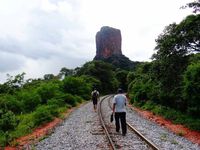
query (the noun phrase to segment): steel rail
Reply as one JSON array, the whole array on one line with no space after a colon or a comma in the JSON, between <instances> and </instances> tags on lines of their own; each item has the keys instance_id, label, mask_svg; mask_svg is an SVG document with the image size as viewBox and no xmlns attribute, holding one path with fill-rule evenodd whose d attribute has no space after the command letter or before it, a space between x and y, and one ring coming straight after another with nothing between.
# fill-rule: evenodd
<instances>
[{"instance_id":1,"label":"steel rail","mask_svg":"<svg viewBox=\"0 0 200 150\"><path fill-rule=\"evenodd\" d=\"M126 122L126 125L133 131L143 140L154 150L159 150L159 149L155 144L150 141L140 133L137 129L133 127L130 123ZM112 110L110 100L108 103L109 103L109 106Z\"/></svg>"},{"instance_id":2,"label":"steel rail","mask_svg":"<svg viewBox=\"0 0 200 150\"><path fill-rule=\"evenodd\" d=\"M104 100L108 97L110 96L105 96L107 97L102 98L99 103L98 106L98 113L100 121L105 132L110 144L112 149L115 150L116 150L115 146L113 142L107 129L104 122L101 110L101 105L103 101Z\"/></svg>"},{"instance_id":3,"label":"steel rail","mask_svg":"<svg viewBox=\"0 0 200 150\"><path fill-rule=\"evenodd\" d=\"M153 143L150 141L145 137L136 129L131 125L129 124L131 123L126 122L127 126L133 131L143 140L153 149L155 150L159 150L159 148L157 148L157 146Z\"/></svg>"}]
</instances>

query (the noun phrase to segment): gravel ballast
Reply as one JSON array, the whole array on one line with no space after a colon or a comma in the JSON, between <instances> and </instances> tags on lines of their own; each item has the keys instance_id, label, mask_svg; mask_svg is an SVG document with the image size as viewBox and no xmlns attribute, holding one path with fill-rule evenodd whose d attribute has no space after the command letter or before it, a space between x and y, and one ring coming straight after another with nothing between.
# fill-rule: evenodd
<instances>
[{"instance_id":1,"label":"gravel ballast","mask_svg":"<svg viewBox=\"0 0 200 150\"><path fill-rule=\"evenodd\" d=\"M103 149L101 150L109 149L109 144L100 124L98 118L97 112L94 112L93 108L93 104L90 102L73 111L65 120L60 126L56 127L54 131L50 136L43 140L39 142L35 145L35 149L40 150L72 150L76 149L85 150L90 150ZM160 126L153 122L147 120L133 110L127 107L127 121L132 125L146 137L150 140L155 144L162 150L200 150L200 146L189 141L186 138L176 135L165 128ZM121 149L131 149L130 146L123 147L123 145L129 145L132 143L128 141L134 141L131 131L128 130L127 134L124 138L120 135L122 134L116 135L116 139L119 140L120 145ZM110 114L110 109L109 111L107 107L108 114ZM111 123L113 127L115 123ZM109 117L109 115L106 116Z\"/></svg>"}]
</instances>

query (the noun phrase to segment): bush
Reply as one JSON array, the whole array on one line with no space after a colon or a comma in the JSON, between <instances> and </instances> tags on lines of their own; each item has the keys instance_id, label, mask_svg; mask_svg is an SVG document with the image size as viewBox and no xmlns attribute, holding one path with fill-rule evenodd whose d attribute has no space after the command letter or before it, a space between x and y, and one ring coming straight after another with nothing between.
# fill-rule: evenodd
<instances>
[{"instance_id":1,"label":"bush","mask_svg":"<svg viewBox=\"0 0 200 150\"><path fill-rule=\"evenodd\" d=\"M77 105L77 98L76 97L72 95L67 93L67 94L64 95L64 99L66 103L71 105L73 107Z\"/></svg>"},{"instance_id":2,"label":"bush","mask_svg":"<svg viewBox=\"0 0 200 150\"><path fill-rule=\"evenodd\" d=\"M200 119L194 119L196 120L192 119L187 121L187 125L190 129L200 131Z\"/></svg>"},{"instance_id":3,"label":"bush","mask_svg":"<svg viewBox=\"0 0 200 150\"><path fill-rule=\"evenodd\" d=\"M55 97L59 90L59 86L58 84L54 84L50 82L49 83L45 83L41 84L39 88L37 89L37 93L39 94L41 98L42 104L46 104L48 100Z\"/></svg>"},{"instance_id":4,"label":"bush","mask_svg":"<svg viewBox=\"0 0 200 150\"><path fill-rule=\"evenodd\" d=\"M4 146L5 147L7 143L7 139L8 135L4 132L3 133L0 129L0 150L2 147L2 150Z\"/></svg>"},{"instance_id":5,"label":"bush","mask_svg":"<svg viewBox=\"0 0 200 150\"><path fill-rule=\"evenodd\" d=\"M48 106L43 105L43 106L38 107L34 113L33 115L34 123L36 126L40 125L44 123L46 123L52 120L53 120L54 116L58 116L58 113L57 108L59 108L55 105L46 105Z\"/></svg>"},{"instance_id":6,"label":"bush","mask_svg":"<svg viewBox=\"0 0 200 150\"><path fill-rule=\"evenodd\" d=\"M185 73L184 74L184 85L183 96L187 102L188 106L187 112L189 113L187 114L193 115L197 117L199 117L200 115L200 62L199 62L189 65Z\"/></svg>"},{"instance_id":7,"label":"bush","mask_svg":"<svg viewBox=\"0 0 200 150\"><path fill-rule=\"evenodd\" d=\"M82 102L82 98L78 96L74 95L76 96L74 96L77 102L80 103Z\"/></svg>"},{"instance_id":8,"label":"bush","mask_svg":"<svg viewBox=\"0 0 200 150\"><path fill-rule=\"evenodd\" d=\"M65 102L63 98L52 98L48 100L47 104L50 105L56 105L60 107L65 105Z\"/></svg>"},{"instance_id":9,"label":"bush","mask_svg":"<svg viewBox=\"0 0 200 150\"><path fill-rule=\"evenodd\" d=\"M21 136L25 135L32 132L32 130L34 127L33 113L29 113L31 114L25 114L17 116L17 117L19 121L19 123L16 128L12 133L11 131L11 137L13 138L17 138Z\"/></svg>"},{"instance_id":10,"label":"bush","mask_svg":"<svg viewBox=\"0 0 200 150\"><path fill-rule=\"evenodd\" d=\"M153 102L149 101L148 100L145 104L144 102L144 106L143 104L142 109L149 110L153 110L155 108L155 104Z\"/></svg>"},{"instance_id":11,"label":"bush","mask_svg":"<svg viewBox=\"0 0 200 150\"><path fill-rule=\"evenodd\" d=\"M39 125L50 121L53 120L53 117L50 112L46 107L43 106L38 108L37 109L34 115L34 123L37 127Z\"/></svg>"},{"instance_id":12,"label":"bush","mask_svg":"<svg viewBox=\"0 0 200 150\"><path fill-rule=\"evenodd\" d=\"M100 80L97 79L91 76L87 75L83 75L80 77L84 79L83 80L87 83L89 83L91 87L95 87L97 89L101 89L101 84Z\"/></svg>"},{"instance_id":13,"label":"bush","mask_svg":"<svg viewBox=\"0 0 200 150\"><path fill-rule=\"evenodd\" d=\"M19 100L21 100L23 108L23 111L27 113L28 112L34 111L35 109L41 102L40 96L35 92L25 91L21 92L19 92L17 96Z\"/></svg>"},{"instance_id":14,"label":"bush","mask_svg":"<svg viewBox=\"0 0 200 150\"><path fill-rule=\"evenodd\" d=\"M0 112L0 131L4 131L4 132L12 130L14 130L17 125L17 120L15 115L12 111L6 110L1 109Z\"/></svg>"},{"instance_id":15,"label":"bush","mask_svg":"<svg viewBox=\"0 0 200 150\"><path fill-rule=\"evenodd\" d=\"M86 100L89 99L90 99L90 95L92 87L91 88L91 84L87 83L83 78L79 77L66 77L63 81L63 86L64 92L69 93L73 95L76 95L81 97Z\"/></svg>"},{"instance_id":16,"label":"bush","mask_svg":"<svg viewBox=\"0 0 200 150\"><path fill-rule=\"evenodd\" d=\"M163 116L165 118L171 120L175 123L178 124L176 123L182 124L193 130L195 130L200 131L200 119L196 119L193 117L176 110L165 106L159 105L156 104L156 103L149 101L141 103L134 103L134 105L136 104L137 106L142 108L143 109L152 111L154 114Z\"/></svg>"},{"instance_id":17,"label":"bush","mask_svg":"<svg viewBox=\"0 0 200 150\"><path fill-rule=\"evenodd\" d=\"M9 110L16 114L21 112L22 110L22 103L16 99L13 95L3 94L4 95L0 95L0 108L5 110Z\"/></svg>"}]
</instances>

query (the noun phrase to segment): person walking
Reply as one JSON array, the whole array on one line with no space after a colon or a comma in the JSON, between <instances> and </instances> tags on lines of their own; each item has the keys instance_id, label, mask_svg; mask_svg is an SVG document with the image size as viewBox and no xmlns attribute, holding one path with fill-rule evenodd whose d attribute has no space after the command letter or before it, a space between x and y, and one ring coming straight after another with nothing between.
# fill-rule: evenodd
<instances>
[{"instance_id":1,"label":"person walking","mask_svg":"<svg viewBox=\"0 0 200 150\"><path fill-rule=\"evenodd\" d=\"M99 92L95 89L94 89L91 94L92 98L94 111L96 112L97 107L97 103L99 95Z\"/></svg>"},{"instance_id":2,"label":"person walking","mask_svg":"<svg viewBox=\"0 0 200 150\"><path fill-rule=\"evenodd\" d=\"M126 107L127 99L125 95L123 93L122 89L118 89L118 94L114 96L113 101L113 113L115 117L116 132L119 132L120 128L120 123L121 125L122 131L122 135L125 136L127 132L126 119Z\"/></svg>"}]
</instances>

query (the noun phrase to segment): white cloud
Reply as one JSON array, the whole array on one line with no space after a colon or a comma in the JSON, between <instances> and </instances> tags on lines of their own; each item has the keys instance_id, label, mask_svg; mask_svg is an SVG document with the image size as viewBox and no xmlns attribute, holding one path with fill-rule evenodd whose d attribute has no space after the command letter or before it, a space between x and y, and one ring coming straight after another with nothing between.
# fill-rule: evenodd
<instances>
[{"instance_id":1,"label":"white cloud","mask_svg":"<svg viewBox=\"0 0 200 150\"><path fill-rule=\"evenodd\" d=\"M21 0L17 1L13 0L0 1L0 21L1 19L0 30L0 82L5 80L5 76L7 73L12 74L18 74L26 71L27 77L41 77L45 74L50 73L57 74L62 67L74 68L83 64L84 62L92 60L95 55L96 50L95 39L96 32L99 31L102 26L109 26L117 28L121 30L122 38L122 53L134 61L144 61L149 60L153 52L155 45L155 40L162 31L164 27L173 22L179 22L188 14L188 10L180 10L179 8L191 0L158 0L144 1L122 0L52 0Z\"/></svg>"}]
</instances>

